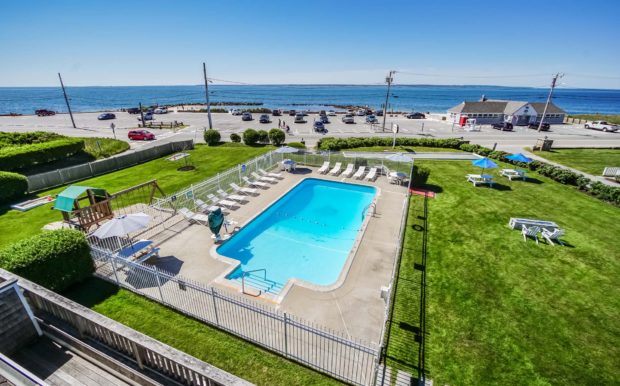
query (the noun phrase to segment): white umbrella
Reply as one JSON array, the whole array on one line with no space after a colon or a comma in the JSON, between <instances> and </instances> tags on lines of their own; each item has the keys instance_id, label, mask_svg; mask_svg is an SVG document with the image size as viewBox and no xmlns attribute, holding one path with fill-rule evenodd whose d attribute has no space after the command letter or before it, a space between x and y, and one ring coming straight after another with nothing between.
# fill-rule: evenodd
<instances>
[{"instance_id":1,"label":"white umbrella","mask_svg":"<svg viewBox=\"0 0 620 386\"><path fill-rule=\"evenodd\" d=\"M300 150L299 149L288 146L284 146L275 150L275 153L281 153L279 154L290 153L296 153Z\"/></svg>"},{"instance_id":2,"label":"white umbrella","mask_svg":"<svg viewBox=\"0 0 620 386\"><path fill-rule=\"evenodd\" d=\"M105 238L125 236L132 232L145 228L152 218L148 215L143 213L134 213L136 214L122 215L116 217L107 222L96 230L93 235L101 239ZM119 249L123 249L119 238Z\"/></svg>"},{"instance_id":3,"label":"white umbrella","mask_svg":"<svg viewBox=\"0 0 620 386\"><path fill-rule=\"evenodd\" d=\"M407 154L401 153L396 153L387 156L386 159L396 162L406 162L408 163L413 161L413 157Z\"/></svg>"}]
</instances>

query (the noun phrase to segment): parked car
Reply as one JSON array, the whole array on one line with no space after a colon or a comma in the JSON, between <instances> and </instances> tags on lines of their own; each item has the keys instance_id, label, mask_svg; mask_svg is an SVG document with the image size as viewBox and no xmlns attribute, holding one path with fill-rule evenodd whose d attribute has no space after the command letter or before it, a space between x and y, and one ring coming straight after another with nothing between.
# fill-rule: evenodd
<instances>
[{"instance_id":1,"label":"parked car","mask_svg":"<svg viewBox=\"0 0 620 386\"><path fill-rule=\"evenodd\" d=\"M591 123L586 123L584 126L585 129L600 130L606 132L615 132L619 130L620 130L620 127L617 125L611 124L605 121L595 121Z\"/></svg>"},{"instance_id":2,"label":"parked car","mask_svg":"<svg viewBox=\"0 0 620 386\"><path fill-rule=\"evenodd\" d=\"M319 112L319 116L327 115L327 112L324 110L320 110Z\"/></svg>"},{"instance_id":3,"label":"parked car","mask_svg":"<svg viewBox=\"0 0 620 386\"><path fill-rule=\"evenodd\" d=\"M320 115L318 121L323 122L321 123L326 124L330 123L329 118L328 119L327 115Z\"/></svg>"},{"instance_id":4,"label":"parked car","mask_svg":"<svg viewBox=\"0 0 620 386\"><path fill-rule=\"evenodd\" d=\"M262 123L269 123L271 122L269 117L270 116L266 114L262 114L259 118L259 122Z\"/></svg>"},{"instance_id":5,"label":"parked car","mask_svg":"<svg viewBox=\"0 0 620 386\"><path fill-rule=\"evenodd\" d=\"M378 123L378 121L375 115L367 115L366 118L366 122L369 123Z\"/></svg>"},{"instance_id":6,"label":"parked car","mask_svg":"<svg viewBox=\"0 0 620 386\"><path fill-rule=\"evenodd\" d=\"M328 116L336 116L336 112L333 110L329 110L327 113Z\"/></svg>"},{"instance_id":7,"label":"parked car","mask_svg":"<svg viewBox=\"0 0 620 386\"><path fill-rule=\"evenodd\" d=\"M131 140L154 140L156 136L152 133L146 130L130 130L128 133L128 138Z\"/></svg>"},{"instance_id":8,"label":"parked car","mask_svg":"<svg viewBox=\"0 0 620 386\"><path fill-rule=\"evenodd\" d=\"M294 124L295 123L304 123L306 122L304 117L303 113L297 113L295 116Z\"/></svg>"},{"instance_id":9,"label":"parked car","mask_svg":"<svg viewBox=\"0 0 620 386\"><path fill-rule=\"evenodd\" d=\"M56 114L56 112L50 110L44 109L39 109L34 111L37 116L52 116Z\"/></svg>"},{"instance_id":10,"label":"parked car","mask_svg":"<svg viewBox=\"0 0 620 386\"><path fill-rule=\"evenodd\" d=\"M291 116L295 116L297 114L296 111L297 110L289 110L288 115Z\"/></svg>"},{"instance_id":11,"label":"parked car","mask_svg":"<svg viewBox=\"0 0 620 386\"><path fill-rule=\"evenodd\" d=\"M326 130L323 122L319 121L315 121L313 125L314 131L317 132L325 132Z\"/></svg>"},{"instance_id":12,"label":"parked car","mask_svg":"<svg viewBox=\"0 0 620 386\"><path fill-rule=\"evenodd\" d=\"M159 107L152 111L156 114L167 114L168 112L168 111L167 107Z\"/></svg>"},{"instance_id":13,"label":"parked car","mask_svg":"<svg viewBox=\"0 0 620 386\"><path fill-rule=\"evenodd\" d=\"M272 116L282 116L283 111L279 109L276 109L272 110Z\"/></svg>"},{"instance_id":14,"label":"parked car","mask_svg":"<svg viewBox=\"0 0 620 386\"><path fill-rule=\"evenodd\" d=\"M134 108L129 108L125 111L127 111L127 113L132 114L138 114L140 113L140 109L136 107L132 107Z\"/></svg>"},{"instance_id":15,"label":"parked car","mask_svg":"<svg viewBox=\"0 0 620 386\"><path fill-rule=\"evenodd\" d=\"M357 110L355 114L358 116L362 116L366 115L366 110L362 109L358 109L360 110Z\"/></svg>"},{"instance_id":16,"label":"parked car","mask_svg":"<svg viewBox=\"0 0 620 386\"><path fill-rule=\"evenodd\" d=\"M513 124L508 122L504 122L500 123L494 123L491 125L493 129L495 129L503 131L512 131L513 129Z\"/></svg>"},{"instance_id":17,"label":"parked car","mask_svg":"<svg viewBox=\"0 0 620 386\"><path fill-rule=\"evenodd\" d=\"M102 113L96 118L99 120L107 120L114 119L116 118L115 114L111 113Z\"/></svg>"},{"instance_id":18,"label":"parked car","mask_svg":"<svg viewBox=\"0 0 620 386\"><path fill-rule=\"evenodd\" d=\"M152 112L147 112L143 114L144 120L154 120L154 117ZM140 117L137 117L137 118L140 122L142 119L141 115Z\"/></svg>"},{"instance_id":19,"label":"parked car","mask_svg":"<svg viewBox=\"0 0 620 386\"><path fill-rule=\"evenodd\" d=\"M230 114L234 116L242 115L242 111L239 109L231 109L230 111L229 109Z\"/></svg>"},{"instance_id":20,"label":"parked car","mask_svg":"<svg viewBox=\"0 0 620 386\"><path fill-rule=\"evenodd\" d=\"M539 128L540 122L535 122L537 123L530 123L528 126L528 128L537 130ZM550 124L548 123L543 123L541 127L541 131L549 131L550 127Z\"/></svg>"},{"instance_id":21,"label":"parked car","mask_svg":"<svg viewBox=\"0 0 620 386\"><path fill-rule=\"evenodd\" d=\"M425 115L423 113L417 112L411 112L413 113L408 113L406 116L406 118L411 119L425 119Z\"/></svg>"},{"instance_id":22,"label":"parked car","mask_svg":"<svg viewBox=\"0 0 620 386\"><path fill-rule=\"evenodd\" d=\"M243 112L242 115L242 121L252 121L253 119L252 114L249 112Z\"/></svg>"},{"instance_id":23,"label":"parked car","mask_svg":"<svg viewBox=\"0 0 620 386\"><path fill-rule=\"evenodd\" d=\"M383 110L377 110L375 113L376 116L383 116Z\"/></svg>"},{"instance_id":24,"label":"parked car","mask_svg":"<svg viewBox=\"0 0 620 386\"><path fill-rule=\"evenodd\" d=\"M354 117L353 114L348 113L342 117L342 122L347 124L351 124L355 123Z\"/></svg>"}]
</instances>

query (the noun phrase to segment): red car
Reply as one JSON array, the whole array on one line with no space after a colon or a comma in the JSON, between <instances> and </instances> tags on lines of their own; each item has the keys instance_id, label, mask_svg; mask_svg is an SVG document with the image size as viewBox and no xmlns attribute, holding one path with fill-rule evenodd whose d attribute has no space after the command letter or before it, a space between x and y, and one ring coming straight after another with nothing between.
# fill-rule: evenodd
<instances>
[{"instance_id":1,"label":"red car","mask_svg":"<svg viewBox=\"0 0 620 386\"><path fill-rule=\"evenodd\" d=\"M156 136L152 133L146 130L132 130L128 132L128 138L131 140L154 140Z\"/></svg>"}]
</instances>

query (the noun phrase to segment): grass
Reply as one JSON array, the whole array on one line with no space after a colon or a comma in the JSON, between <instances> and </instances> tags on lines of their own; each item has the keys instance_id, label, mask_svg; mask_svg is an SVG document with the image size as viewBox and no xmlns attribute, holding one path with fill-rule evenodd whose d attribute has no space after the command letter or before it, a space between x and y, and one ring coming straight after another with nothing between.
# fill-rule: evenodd
<instances>
[{"instance_id":1,"label":"grass","mask_svg":"<svg viewBox=\"0 0 620 386\"><path fill-rule=\"evenodd\" d=\"M578 148L576 149L555 149L551 151L537 152L536 154L549 160L566 166L571 167L590 174L601 176L605 167L613 167L620 166L620 149L612 149Z\"/></svg>"},{"instance_id":2,"label":"grass","mask_svg":"<svg viewBox=\"0 0 620 386\"><path fill-rule=\"evenodd\" d=\"M427 371L436 384L482 384L501 385L526 383L530 385L616 384L620 376L617 360L620 356L620 259L617 244L620 209L538 175L527 182L495 178L502 184L494 189L473 186L465 181L464 174L474 171L469 163L457 161L448 162L427 161L420 162L432 170L428 183L439 193L435 199L429 199L429 235L427 274ZM398 287L391 337L388 348L391 366L410 368L417 364L417 347L408 326L418 326L419 274L412 265L420 259L421 231L417 228L423 197L413 196ZM519 231L508 229L507 224L510 217L540 218L554 221L567 231L564 247L523 241Z\"/></svg>"},{"instance_id":3,"label":"grass","mask_svg":"<svg viewBox=\"0 0 620 386\"><path fill-rule=\"evenodd\" d=\"M210 147L203 145L196 145L195 149L190 151L189 162L196 166L196 170L181 172L176 170L184 161L170 162L165 157L115 172L82 181L77 184L103 188L113 193L151 179L157 179L158 183L165 193L170 194L193 183L201 181L251 158L269 151L271 147L222 146ZM45 224L63 219L59 212L50 210L53 205L47 204L26 212L12 211L8 205L0 207L0 248L10 243L38 233ZM65 188L60 187L41 192L36 196L55 195Z\"/></svg>"},{"instance_id":4,"label":"grass","mask_svg":"<svg viewBox=\"0 0 620 386\"><path fill-rule=\"evenodd\" d=\"M75 301L125 325L184 352L258 385L339 385L339 382L283 358L240 339L190 318L159 304L99 279L92 278L68 291L65 295Z\"/></svg>"},{"instance_id":5,"label":"grass","mask_svg":"<svg viewBox=\"0 0 620 386\"><path fill-rule=\"evenodd\" d=\"M579 115L569 115L570 118L584 119L585 120L591 121L602 120L615 124L620 124L620 115L612 115L592 114L583 114Z\"/></svg>"},{"instance_id":6,"label":"grass","mask_svg":"<svg viewBox=\"0 0 620 386\"><path fill-rule=\"evenodd\" d=\"M415 146L417 147L409 146L397 146L393 148L390 146L373 146L371 147L363 147L348 149L342 149L343 152L351 151L368 152L380 152L384 151L393 152L458 152L461 151L457 149L443 148L431 147Z\"/></svg>"}]
</instances>

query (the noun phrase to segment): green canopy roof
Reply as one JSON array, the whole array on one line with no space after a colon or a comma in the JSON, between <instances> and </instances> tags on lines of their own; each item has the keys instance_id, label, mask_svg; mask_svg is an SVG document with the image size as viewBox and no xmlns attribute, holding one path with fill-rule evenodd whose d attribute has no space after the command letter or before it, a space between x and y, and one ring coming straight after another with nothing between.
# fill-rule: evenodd
<instances>
[{"instance_id":1,"label":"green canopy roof","mask_svg":"<svg viewBox=\"0 0 620 386\"><path fill-rule=\"evenodd\" d=\"M72 185L57 195L55 203L54 208L61 211L68 212L73 211L73 205L74 201L82 194L88 190L92 190L96 194L105 196L106 193L104 189L101 189L84 186L80 186Z\"/></svg>"}]
</instances>

